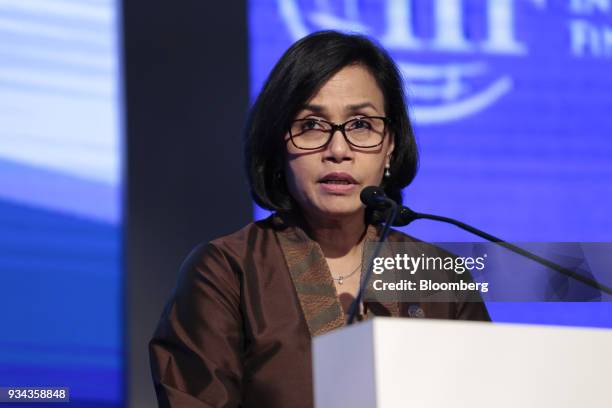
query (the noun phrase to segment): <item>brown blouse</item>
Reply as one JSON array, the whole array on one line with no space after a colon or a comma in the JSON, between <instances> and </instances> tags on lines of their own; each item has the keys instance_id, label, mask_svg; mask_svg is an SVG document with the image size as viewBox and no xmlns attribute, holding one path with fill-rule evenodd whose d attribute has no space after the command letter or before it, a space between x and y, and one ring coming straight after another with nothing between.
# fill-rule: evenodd
<instances>
[{"instance_id":1,"label":"brown blouse","mask_svg":"<svg viewBox=\"0 0 612 408\"><path fill-rule=\"evenodd\" d=\"M265 220L247 225L242 230L197 247L182 265L177 285L162 314L159 324L149 345L152 374L160 407L194 408L199 407L313 407L311 356L311 338L343 326L345 319L329 269L319 245L308 237L296 220L288 217L272 216ZM490 320L483 302L434 303L406 304L398 302L365 304L366 318L376 315L475 320ZM394 230L387 239L391 242L408 242L417 240ZM367 240L376 240L381 229L370 225L367 234Z\"/></svg>"}]
</instances>

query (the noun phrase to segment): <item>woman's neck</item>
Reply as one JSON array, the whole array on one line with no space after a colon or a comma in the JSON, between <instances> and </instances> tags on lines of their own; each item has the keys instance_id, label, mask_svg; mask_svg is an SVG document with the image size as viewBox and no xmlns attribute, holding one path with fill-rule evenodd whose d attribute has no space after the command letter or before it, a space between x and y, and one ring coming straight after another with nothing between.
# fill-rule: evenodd
<instances>
[{"instance_id":1,"label":"woman's neck","mask_svg":"<svg viewBox=\"0 0 612 408\"><path fill-rule=\"evenodd\" d=\"M359 213L354 216L350 216L339 218L311 217L307 217L308 233L319 244L326 258L337 258L356 253L360 253L359 246L365 235L366 227L363 213Z\"/></svg>"}]
</instances>

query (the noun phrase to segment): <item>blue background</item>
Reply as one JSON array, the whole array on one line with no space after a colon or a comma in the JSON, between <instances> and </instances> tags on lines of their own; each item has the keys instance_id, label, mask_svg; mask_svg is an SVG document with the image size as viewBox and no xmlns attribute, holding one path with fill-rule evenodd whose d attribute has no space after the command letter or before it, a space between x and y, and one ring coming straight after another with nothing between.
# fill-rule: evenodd
<instances>
[{"instance_id":1,"label":"blue background","mask_svg":"<svg viewBox=\"0 0 612 408\"><path fill-rule=\"evenodd\" d=\"M0 308L3 318L0 327L0 386L66 386L70 388L71 406L104 407L121 406L123 397L122 286L121 143L120 121L121 115L117 4L114 0L78 1L15 0L0 3Z\"/></svg>"},{"instance_id":2,"label":"blue background","mask_svg":"<svg viewBox=\"0 0 612 408\"><path fill-rule=\"evenodd\" d=\"M512 242L612 242L612 100L612 45L605 44L603 31L612 27L612 7L592 7L588 1L505 0L379 1L350 1L252 0L250 4L251 96L255 98L273 65L287 48L303 35L323 28L365 33L381 43L401 66L421 67L421 78L403 70L409 107L421 156L419 172L415 180L404 192L404 204L417 211L453 217ZM608 303L488 303L494 321L612 327L612 306ZM427 221L418 221L402 230L409 234L431 242L472 241L476 238L454 227ZM441 67L459 64L479 64L478 75L465 75L456 94L444 88L445 78L436 76ZM491 102L467 113L457 114L452 105L480 95L499 80L506 90ZM459 20L456 31L447 34L441 46L435 11L437 3L448 28L453 4L457 5ZM396 16L407 15L397 26L403 26L419 44L415 47L402 40L389 41L390 15ZM487 39L502 34L502 21L507 22L514 47L486 47ZM488 10L496 10L501 19L489 27ZM427 113L427 108L445 107L446 112L435 117ZM263 217L266 213L256 208L255 218ZM453 40L467 46L453 46Z\"/></svg>"}]
</instances>

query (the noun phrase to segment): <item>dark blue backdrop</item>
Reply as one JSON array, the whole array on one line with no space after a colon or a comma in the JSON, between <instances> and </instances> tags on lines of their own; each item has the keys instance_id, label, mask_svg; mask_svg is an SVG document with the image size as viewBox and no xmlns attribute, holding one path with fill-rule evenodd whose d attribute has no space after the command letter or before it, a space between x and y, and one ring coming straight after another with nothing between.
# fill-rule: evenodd
<instances>
[{"instance_id":1,"label":"dark blue backdrop","mask_svg":"<svg viewBox=\"0 0 612 408\"><path fill-rule=\"evenodd\" d=\"M612 44L609 33L612 28L612 3L585 0L561 1L533 0L390 0L386 1L268 0L250 0L251 96L255 97L273 64L294 41L313 31L331 29L364 33L379 41L392 55L404 75L409 104L421 155L420 170L413 184L404 191L405 203L416 210L454 217L513 242L612 241L612 93ZM488 305L495 321L503 321L612 327L612 309L609 303L497 303ZM419 221L403 229L407 233L429 241L471 241L474 237L456 228L427 221ZM256 208L255 217L262 217L265 213Z\"/></svg>"},{"instance_id":2,"label":"dark blue backdrop","mask_svg":"<svg viewBox=\"0 0 612 408\"><path fill-rule=\"evenodd\" d=\"M0 386L69 386L71 391L71 406L105 407L120 406L123 397L121 227L121 187L120 76L118 2L38 1L23 2L17 0L0 3L0 278L0 308L3 318L0 327Z\"/></svg>"}]
</instances>

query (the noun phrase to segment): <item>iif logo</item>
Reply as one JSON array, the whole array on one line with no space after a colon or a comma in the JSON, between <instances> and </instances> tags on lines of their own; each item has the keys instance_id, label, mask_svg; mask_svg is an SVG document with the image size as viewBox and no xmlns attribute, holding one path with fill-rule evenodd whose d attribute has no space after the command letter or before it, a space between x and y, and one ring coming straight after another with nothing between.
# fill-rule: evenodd
<instances>
[{"instance_id":1,"label":"iif logo","mask_svg":"<svg viewBox=\"0 0 612 408\"><path fill-rule=\"evenodd\" d=\"M479 112L490 106L512 90L513 80L508 73L492 71L486 57L490 55L520 57L528 56L528 46L516 37L516 3L527 3L539 9L546 8L546 0L389 0L375 4L371 1L348 0L340 1L317 0L308 2L296 0L277 0L280 13L295 41L314 31L329 29L358 32L375 37L392 53L405 77L414 120L420 124L442 123L466 118ZM415 63L416 57L432 61ZM479 36L469 36L470 31L483 33ZM472 31L470 25L477 25Z\"/></svg>"}]
</instances>

